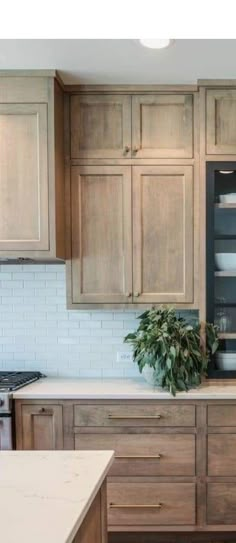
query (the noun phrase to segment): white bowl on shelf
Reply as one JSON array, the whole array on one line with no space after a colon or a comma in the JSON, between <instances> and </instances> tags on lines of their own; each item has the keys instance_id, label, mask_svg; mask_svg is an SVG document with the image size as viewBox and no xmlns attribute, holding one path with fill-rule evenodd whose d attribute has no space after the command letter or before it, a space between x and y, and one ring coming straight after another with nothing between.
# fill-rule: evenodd
<instances>
[{"instance_id":1,"label":"white bowl on shelf","mask_svg":"<svg viewBox=\"0 0 236 543\"><path fill-rule=\"evenodd\" d=\"M216 355L216 364L218 369L228 371L236 370L236 352L229 352L231 353L225 352L217 352Z\"/></svg>"},{"instance_id":2,"label":"white bowl on shelf","mask_svg":"<svg viewBox=\"0 0 236 543\"><path fill-rule=\"evenodd\" d=\"M219 196L220 203L236 203L236 193L230 193L226 194L220 195Z\"/></svg>"},{"instance_id":3,"label":"white bowl on shelf","mask_svg":"<svg viewBox=\"0 0 236 543\"><path fill-rule=\"evenodd\" d=\"M215 253L215 263L218 270L223 271L236 271L236 253Z\"/></svg>"}]
</instances>

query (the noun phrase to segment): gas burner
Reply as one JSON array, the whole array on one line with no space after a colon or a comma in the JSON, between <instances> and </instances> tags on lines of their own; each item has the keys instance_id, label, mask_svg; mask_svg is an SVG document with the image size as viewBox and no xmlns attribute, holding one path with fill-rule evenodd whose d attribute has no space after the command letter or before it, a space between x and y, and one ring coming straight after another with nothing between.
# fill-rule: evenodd
<instances>
[{"instance_id":1,"label":"gas burner","mask_svg":"<svg viewBox=\"0 0 236 543\"><path fill-rule=\"evenodd\" d=\"M29 371L19 371L15 372L11 371L7 372L3 371L0 371L0 392L10 392L18 389L39 379L45 376L39 372Z\"/></svg>"}]
</instances>

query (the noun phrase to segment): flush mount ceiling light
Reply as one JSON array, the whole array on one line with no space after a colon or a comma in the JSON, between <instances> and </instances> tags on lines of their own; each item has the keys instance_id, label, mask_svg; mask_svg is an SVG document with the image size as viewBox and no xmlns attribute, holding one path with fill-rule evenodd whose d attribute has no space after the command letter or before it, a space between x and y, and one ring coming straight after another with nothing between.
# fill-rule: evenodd
<instances>
[{"instance_id":1,"label":"flush mount ceiling light","mask_svg":"<svg viewBox=\"0 0 236 543\"><path fill-rule=\"evenodd\" d=\"M147 47L153 49L160 49L168 47L174 42L174 40L168 39L140 39L139 42L145 47Z\"/></svg>"}]
</instances>

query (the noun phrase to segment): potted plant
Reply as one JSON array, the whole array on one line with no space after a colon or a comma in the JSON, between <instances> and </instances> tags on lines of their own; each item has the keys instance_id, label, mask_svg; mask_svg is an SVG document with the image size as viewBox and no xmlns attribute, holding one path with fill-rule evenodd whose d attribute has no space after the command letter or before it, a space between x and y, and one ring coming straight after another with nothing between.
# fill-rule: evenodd
<instances>
[{"instance_id":1,"label":"potted plant","mask_svg":"<svg viewBox=\"0 0 236 543\"><path fill-rule=\"evenodd\" d=\"M137 318L141 321L136 332L130 333L123 340L133 346L133 359L138 365L140 373L143 373L147 381L169 391L173 396L178 391L186 391L199 385L203 376L207 374L207 368L210 356L216 352L219 342L217 335L217 327L209 323L205 323L205 334L206 340L203 346L201 339L201 327L199 323L191 325L183 318L177 315L173 307L163 307L153 308L146 311Z\"/></svg>"}]
</instances>

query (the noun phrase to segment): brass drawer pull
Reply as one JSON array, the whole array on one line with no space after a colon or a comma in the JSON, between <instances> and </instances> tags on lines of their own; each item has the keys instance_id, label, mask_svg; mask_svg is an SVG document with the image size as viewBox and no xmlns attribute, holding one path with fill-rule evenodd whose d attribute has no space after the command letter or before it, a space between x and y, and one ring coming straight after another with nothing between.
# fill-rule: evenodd
<instances>
[{"instance_id":1,"label":"brass drawer pull","mask_svg":"<svg viewBox=\"0 0 236 543\"><path fill-rule=\"evenodd\" d=\"M109 506L111 508L137 508L142 509L140 508L149 509L160 509L163 505L162 503L154 504L120 504L110 503Z\"/></svg>"},{"instance_id":2,"label":"brass drawer pull","mask_svg":"<svg viewBox=\"0 0 236 543\"><path fill-rule=\"evenodd\" d=\"M115 455L115 458L120 459L159 459L161 458L161 454L156 454L158 455Z\"/></svg>"},{"instance_id":3,"label":"brass drawer pull","mask_svg":"<svg viewBox=\"0 0 236 543\"><path fill-rule=\"evenodd\" d=\"M161 415L160 414L154 415L115 415L109 414L108 417L110 419L138 419L160 419L161 417Z\"/></svg>"}]
</instances>

